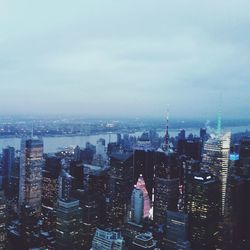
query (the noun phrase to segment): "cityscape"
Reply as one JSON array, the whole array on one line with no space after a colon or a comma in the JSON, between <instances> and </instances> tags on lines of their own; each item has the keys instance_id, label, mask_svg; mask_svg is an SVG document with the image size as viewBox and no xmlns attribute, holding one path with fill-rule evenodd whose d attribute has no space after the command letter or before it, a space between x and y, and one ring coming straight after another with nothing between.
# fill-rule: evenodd
<instances>
[{"instance_id":1,"label":"cityscape","mask_svg":"<svg viewBox=\"0 0 250 250\"><path fill-rule=\"evenodd\" d=\"M43 137L33 127L26 135L22 135L18 149L10 145L3 148L1 156L1 212L0 243L1 249L143 249L249 249L250 243L248 231L250 202L246 198L250 189L249 175L250 167L250 130L232 134L230 130L222 127L222 121L219 113L216 128L201 127L196 134L187 134L185 129L179 129L177 134L171 135L168 114L165 120L165 132L160 126L158 134L156 127L135 136L133 127L130 133L111 133L115 140L110 141L111 132L106 132L106 139L93 132L94 138L99 138L96 142L60 148L55 152L44 153ZM0 140L12 139L8 135L2 136ZM58 127L64 127L65 132L69 126L63 123ZM60 139L56 132L53 139Z\"/></svg>"},{"instance_id":2,"label":"cityscape","mask_svg":"<svg viewBox=\"0 0 250 250\"><path fill-rule=\"evenodd\" d=\"M85 0L60 1L0 0L0 229L0 250L250 250L250 59L249 54L250 0L204 0L149 1Z\"/></svg>"}]
</instances>

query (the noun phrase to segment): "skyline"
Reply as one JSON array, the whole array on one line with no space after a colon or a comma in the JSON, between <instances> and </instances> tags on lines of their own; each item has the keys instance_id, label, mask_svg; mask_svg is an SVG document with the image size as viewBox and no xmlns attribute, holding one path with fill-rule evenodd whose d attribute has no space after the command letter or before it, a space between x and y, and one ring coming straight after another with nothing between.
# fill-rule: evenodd
<instances>
[{"instance_id":1,"label":"skyline","mask_svg":"<svg viewBox=\"0 0 250 250\"><path fill-rule=\"evenodd\" d=\"M250 5L249 1L209 1L202 4L198 1L182 1L174 2L159 1L152 3L126 1L121 3L109 1L101 5L96 1L76 1L72 4L59 1L37 3L29 1L1 1L0 6L0 54L0 114L50 114L81 115L97 117L164 117L168 106L172 117L195 118L216 118L220 100L220 93L222 93L222 118L245 118L250 116L249 93L250 89L249 80L249 36L246 32L250 23L248 10Z\"/></svg>"}]
</instances>

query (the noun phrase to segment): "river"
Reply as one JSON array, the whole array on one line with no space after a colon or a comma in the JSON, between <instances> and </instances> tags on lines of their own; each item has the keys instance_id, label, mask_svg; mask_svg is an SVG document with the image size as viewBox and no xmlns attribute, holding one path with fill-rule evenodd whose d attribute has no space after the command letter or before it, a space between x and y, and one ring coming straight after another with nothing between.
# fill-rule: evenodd
<instances>
[{"instance_id":1,"label":"river","mask_svg":"<svg viewBox=\"0 0 250 250\"><path fill-rule=\"evenodd\" d=\"M100 138L104 138L106 141L106 143L111 142L115 142L117 137L116 138L116 134L111 133L113 134L104 134L85 136L76 136L54 137L43 137L44 145L44 152L47 153L53 153L59 151L59 149L64 148L70 146L74 146L78 145L81 147L85 147L86 142L90 142L91 144L96 145L97 140ZM5 147L10 146L16 147L14 148L18 150L20 149L20 143L21 139L19 138L0 138L0 150ZM250 132L250 125L248 126L242 126L236 127L226 128L226 130L230 130L234 133L239 132L243 132L247 130L249 130ZM199 129L195 128L188 128L190 129L185 129L186 131L186 135L190 134L191 133L198 135L199 135ZM169 132L170 136L175 136L179 133L179 129L174 129L176 130L170 130ZM137 133L132 133L129 135L138 137L143 133L141 132L135 132ZM165 132L165 131L161 130L163 131L158 131L159 136L164 136Z\"/></svg>"}]
</instances>

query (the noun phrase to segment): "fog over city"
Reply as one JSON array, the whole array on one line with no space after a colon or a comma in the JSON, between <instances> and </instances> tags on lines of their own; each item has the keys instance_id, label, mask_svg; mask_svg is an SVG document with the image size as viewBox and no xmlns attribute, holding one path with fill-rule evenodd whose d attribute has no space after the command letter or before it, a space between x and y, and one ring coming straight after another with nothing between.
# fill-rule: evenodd
<instances>
[{"instance_id":1,"label":"fog over city","mask_svg":"<svg viewBox=\"0 0 250 250\"><path fill-rule=\"evenodd\" d=\"M86 1L63 1L55 0L51 1L3 0L0 4L0 114L70 114L98 116L141 117L164 117L167 106L171 111L171 115L177 117L201 117L208 118L215 117L220 105L224 117L233 118L245 118L250 116L249 92L250 88L249 57L250 41L249 31L250 19L250 2L246 0L224 1L158 1L132 0L120 1L111 0L101 1L92 0Z\"/></svg>"}]
</instances>

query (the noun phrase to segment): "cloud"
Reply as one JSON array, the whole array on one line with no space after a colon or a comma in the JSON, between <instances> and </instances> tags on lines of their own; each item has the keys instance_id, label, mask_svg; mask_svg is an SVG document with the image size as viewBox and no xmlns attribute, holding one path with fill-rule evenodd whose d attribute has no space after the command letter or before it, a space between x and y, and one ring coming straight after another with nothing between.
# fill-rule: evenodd
<instances>
[{"instance_id":1,"label":"cloud","mask_svg":"<svg viewBox=\"0 0 250 250\"><path fill-rule=\"evenodd\" d=\"M1 28L0 41L0 113L8 112L57 113L58 111L84 113L90 112L95 115L116 115L125 114L129 116L163 116L166 105L171 104L174 116L213 116L217 111L218 93L223 92L225 116L243 117L249 116L248 94L250 89L249 60L250 38L248 30L250 22L249 13L250 1L234 1L167 1L105 1L105 4L98 1L75 1L71 3L64 1L47 1L39 2L9 0L0 3Z\"/></svg>"}]
</instances>

